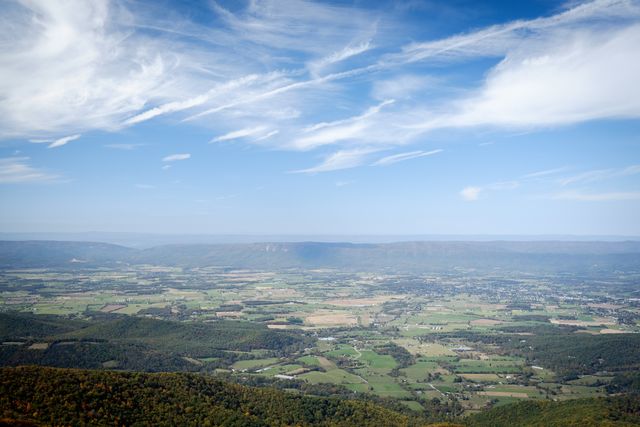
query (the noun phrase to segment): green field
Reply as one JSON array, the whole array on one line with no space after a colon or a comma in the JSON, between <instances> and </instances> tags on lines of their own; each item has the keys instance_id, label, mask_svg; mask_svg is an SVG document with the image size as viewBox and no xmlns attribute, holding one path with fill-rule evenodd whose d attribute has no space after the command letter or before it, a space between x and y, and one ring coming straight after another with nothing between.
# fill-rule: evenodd
<instances>
[{"instance_id":1,"label":"green field","mask_svg":"<svg viewBox=\"0 0 640 427\"><path fill-rule=\"evenodd\" d=\"M250 370L257 369L276 364L281 360L277 358L266 358L264 359L258 359L242 360L235 363L231 366L233 369L240 370Z\"/></svg>"}]
</instances>

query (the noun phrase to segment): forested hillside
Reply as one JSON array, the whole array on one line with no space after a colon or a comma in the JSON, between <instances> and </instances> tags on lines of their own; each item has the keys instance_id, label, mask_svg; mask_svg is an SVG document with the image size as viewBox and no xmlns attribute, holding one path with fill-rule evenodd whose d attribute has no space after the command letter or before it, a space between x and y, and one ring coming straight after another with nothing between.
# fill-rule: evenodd
<instances>
[{"instance_id":1,"label":"forested hillside","mask_svg":"<svg viewBox=\"0 0 640 427\"><path fill-rule=\"evenodd\" d=\"M613 427L628 427L640 425L640 396L636 395L615 397L572 400L561 402L537 401L528 401L495 408L471 417L465 421L467 426L472 427L569 427L575 426L586 427L606 426Z\"/></svg>"},{"instance_id":2,"label":"forested hillside","mask_svg":"<svg viewBox=\"0 0 640 427\"><path fill-rule=\"evenodd\" d=\"M303 396L267 388L256 388L226 383L195 374L152 374L73 370L37 367L21 367L0 369L0 410L5 419L23 420L54 425L69 425L88 424L113 425L234 426L283 426L287 425L350 426L411 426L426 425L427 421L395 412L370 402L352 400Z\"/></svg>"},{"instance_id":3,"label":"forested hillside","mask_svg":"<svg viewBox=\"0 0 640 427\"><path fill-rule=\"evenodd\" d=\"M347 399L311 397L268 388L257 388L227 383L201 375L180 373L151 374L50 368L30 366L0 369L0 412L5 420L54 425L99 424L124 425L275 426L295 425L300 426L454 426L459 424L431 424L429 419L397 412L370 402ZM605 398L584 399L560 402L528 401L500 407L456 421L469 427L545 427L594 426L627 427L640 425L640 396L631 395Z\"/></svg>"},{"instance_id":4,"label":"forested hillside","mask_svg":"<svg viewBox=\"0 0 640 427\"><path fill-rule=\"evenodd\" d=\"M213 369L233 363L237 358L252 357L247 352L260 349L275 354L294 352L310 344L312 339L297 331L280 331L268 329L264 324L240 321L219 320L214 322L179 322L127 316L109 315L79 320L59 316L35 315L24 313L0 313L0 341L15 343L0 346L0 366L13 366L31 364L61 367L73 367L93 369L103 368L148 371L192 371ZM207 364L192 358L212 358Z\"/></svg>"}]
</instances>

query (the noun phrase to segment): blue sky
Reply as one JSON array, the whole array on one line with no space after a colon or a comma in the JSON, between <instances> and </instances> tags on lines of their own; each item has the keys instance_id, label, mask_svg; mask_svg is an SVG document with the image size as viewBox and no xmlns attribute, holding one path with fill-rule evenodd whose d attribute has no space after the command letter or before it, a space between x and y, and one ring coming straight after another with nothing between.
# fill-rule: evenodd
<instances>
[{"instance_id":1,"label":"blue sky","mask_svg":"<svg viewBox=\"0 0 640 427\"><path fill-rule=\"evenodd\" d=\"M635 0L555 1L360 1L316 2L296 0L247 1L85 1L25 0L0 3L0 231L128 231L166 233L287 234L513 234L640 235L640 2Z\"/></svg>"}]
</instances>

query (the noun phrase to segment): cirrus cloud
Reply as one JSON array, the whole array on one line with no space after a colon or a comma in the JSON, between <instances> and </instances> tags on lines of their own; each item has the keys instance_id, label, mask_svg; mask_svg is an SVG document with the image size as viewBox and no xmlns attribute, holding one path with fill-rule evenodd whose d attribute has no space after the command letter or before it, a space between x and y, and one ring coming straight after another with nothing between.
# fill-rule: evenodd
<instances>
[{"instance_id":1,"label":"cirrus cloud","mask_svg":"<svg viewBox=\"0 0 640 427\"><path fill-rule=\"evenodd\" d=\"M190 159L191 158L191 154L187 153L180 153L182 154L177 154L169 155L163 158L162 161L165 162L172 162Z\"/></svg>"}]
</instances>

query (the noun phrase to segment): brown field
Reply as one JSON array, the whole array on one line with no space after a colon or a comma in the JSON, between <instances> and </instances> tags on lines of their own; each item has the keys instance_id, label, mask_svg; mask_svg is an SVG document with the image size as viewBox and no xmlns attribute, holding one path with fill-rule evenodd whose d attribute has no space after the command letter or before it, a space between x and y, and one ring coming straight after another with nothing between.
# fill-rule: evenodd
<instances>
[{"instance_id":1,"label":"brown field","mask_svg":"<svg viewBox=\"0 0 640 427\"><path fill-rule=\"evenodd\" d=\"M568 320L560 319L550 319L551 323L559 325L578 326L582 326L587 327L591 326L612 325L616 323L613 320L608 318L598 318L593 321Z\"/></svg>"},{"instance_id":2,"label":"brown field","mask_svg":"<svg viewBox=\"0 0 640 427\"><path fill-rule=\"evenodd\" d=\"M127 305L119 304L108 304L106 305L100 309L100 311L106 313L110 313L127 307Z\"/></svg>"},{"instance_id":3,"label":"brown field","mask_svg":"<svg viewBox=\"0 0 640 427\"><path fill-rule=\"evenodd\" d=\"M322 356L317 356L317 358L319 362L321 367L327 369L332 369L336 367L336 365L332 362L326 358Z\"/></svg>"},{"instance_id":4,"label":"brown field","mask_svg":"<svg viewBox=\"0 0 640 427\"><path fill-rule=\"evenodd\" d=\"M361 326L369 326L371 323L371 317L368 313L364 313L366 314L363 314L358 317L358 321Z\"/></svg>"},{"instance_id":5,"label":"brown field","mask_svg":"<svg viewBox=\"0 0 640 427\"><path fill-rule=\"evenodd\" d=\"M289 325L283 324L269 324L267 325L268 329L275 329L282 330L289 329Z\"/></svg>"},{"instance_id":6,"label":"brown field","mask_svg":"<svg viewBox=\"0 0 640 427\"><path fill-rule=\"evenodd\" d=\"M219 317L226 317L237 318L242 316L242 313L238 311L227 311L225 312L216 312L216 316Z\"/></svg>"},{"instance_id":7,"label":"brown field","mask_svg":"<svg viewBox=\"0 0 640 427\"><path fill-rule=\"evenodd\" d=\"M503 322L499 320L489 319L477 319L471 321L470 324L474 326L492 326L500 324L504 323Z\"/></svg>"},{"instance_id":8,"label":"brown field","mask_svg":"<svg viewBox=\"0 0 640 427\"><path fill-rule=\"evenodd\" d=\"M306 368L299 368L288 372L286 372L286 375L294 376L296 375L300 375L310 371L310 369Z\"/></svg>"},{"instance_id":9,"label":"brown field","mask_svg":"<svg viewBox=\"0 0 640 427\"><path fill-rule=\"evenodd\" d=\"M433 306L428 306L426 307L426 311L439 312L451 312L455 311L451 309L443 306L437 305Z\"/></svg>"},{"instance_id":10,"label":"brown field","mask_svg":"<svg viewBox=\"0 0 640 427\"><path fill-rule=\"evenodd\" d=\"M630 333L629 331L614 329L606 328L601 330L600 329L600 334L621 334Z\"/></svg>"},{"instance_id":11,"label":"brown field","mask_svg":"<svg viewBox=\"0 0 640 427\"><path fill-rule=\"evenodd\" d=\"M478 395L488 396L501 397L506 397L525 398L529 398L528 394L519 392L501 392L493 391L485 392L487 391L483 392L478 392Z\"/></svg>"},{"instance_id":12,"label":"brown field","mask_svg":"<svg viewBox=\"0 0 640 427\"><path fill-rule=\"evenodd\" d=\"M500 381L501 377L495 374L457 374L460 376L466 379L468 379L474 381L491 381L495 382Z\"/></svg>"},{"instance_id":13,"label":"brown field","mask_svg":"<svg viewBox=\"0 0 640 427\"><path fill-rule=\"evenodd\" d=\"M205 364L201 361L190 357L183 357L184 360L194 365L201 366Z\"/></svg>"},{"instance_id":14,"label":"brown field","mask_svg":"<svg viewBox=\"0 0 640 427\"><path fill-rule=\"evenodd\" d=\"M33 350L46 350L49 346L49 344L47 343L35 343L28 347L28 349Z\"/></svg>"},{"instance_id":15,"label":"brown field","mask_svg":"<svg viewBox=\"0 0 640 427\"><path fill-rule=\"evenodd\" d=\"M612 309L618 309L624 307L623 305L614 304L606 303L591 303L587 304L587 306L595 308Z\"/></svg>"},{"instance_id":16,"label":"brown field","mask_svg":"<svg viewBox=\"0 0 640 427\"><path fill-rule=\"evenodd\" d=\"M441 344L435 343L421 343L415 339L407 338L395 339L393 342L403 347L412 354L420 354L424 356L455 356L455 353L448 348Z\"/></svg>"},{"instance_id":17,"label":"brown field","mask_svg":"<svg viewBox=\"0 0 640 427\"><path fill-rule=\"evenodd\" d=\"M337 325L348 325L350 326L357 325L357 318L353 315L348 313L340 312L335 312L319 311L314 313L306 318L306 322L317 326L320 325L332 326Z\"/></svg>"},{"instance_id":18,"label":"brown field","mask_svg":"<svg viewBox=\"0 0 640 427\"><path fill-rule=\"evenodd\" d=\"M334 299L325 301L325 303L336 306L345 307L361 307L377 305L383 304L383 303L393 299L401 299L401 296L385 296L385 295L367 298L340 299Z\"/></svg>"}]
</instances>

